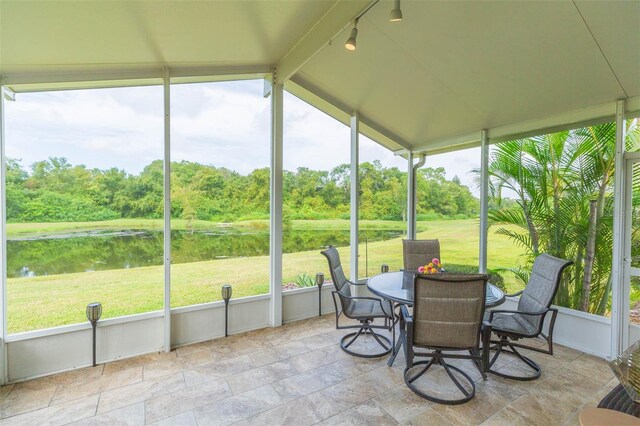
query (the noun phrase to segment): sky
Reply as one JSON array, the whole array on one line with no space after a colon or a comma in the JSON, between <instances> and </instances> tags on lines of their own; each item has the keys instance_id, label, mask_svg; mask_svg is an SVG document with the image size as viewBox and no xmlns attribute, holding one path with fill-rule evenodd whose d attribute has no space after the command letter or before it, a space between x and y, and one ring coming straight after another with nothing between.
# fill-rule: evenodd
<instances>
[{"instance_id":1,"label":"sky","mask_svg":"<svg viewBox=\"0 0 640 426\"><path fill-rule=\"evenodd\" d=\"M49 157L66 157L71 164L83 164L89 168L106 169L116 167L137 175L146 164L163 157L163 90L161 86L135 87L16 94L16 102L5 102L6 154L8 158L19 159L25 167ZM246 174L257 168L269 166L270 120L270 99L264 99L262 80L171 85L171 161L192 161L231 169ZM328 170L340 164L350 162L350 132L348 127L285 91L284 104L284 168L291 171L299 167ZM456 175L478 196L478 191L468 171L480 165L480 150L475 149L428 157L425 167L444 167L449 180ZM360 142L360 162L379 160L385 166L407 170L407 161L362 135Z\"/></svg>"}]
</instances>

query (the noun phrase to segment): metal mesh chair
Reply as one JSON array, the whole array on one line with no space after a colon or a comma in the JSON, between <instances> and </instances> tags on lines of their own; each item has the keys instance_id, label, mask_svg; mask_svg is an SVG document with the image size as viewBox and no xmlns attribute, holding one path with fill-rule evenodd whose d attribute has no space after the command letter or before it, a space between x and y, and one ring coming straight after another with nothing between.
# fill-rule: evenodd
<instances>
[{"instance_id":1,"label":"metal mesh chair","mask_svg":"<svg viewBox=\"0 0 640 426\"><path fill-rule=\"evenodd\" d=\"M357 329L357 331L343 336L340 342L341 348L350 355L367 358L380 357L389 354L392 349L392 343L387 337L375 332L376 328L392 331L394 342L395 338L394 318L392 306L390 302L375 297L352 296L350 285L365 285L363 284L353 283L347 280L342 268L338 252L335 247L331 246L321 252L328 260L330 272L335 289L332 293L335 308L336 320L336 329ZM361 353L348 349L357 339L364 335L372 336L383 349L380 353ZM359 324L342 326L338 323L341 315L359 322ZM374 319L384 319L384 325L373 325Z\"/></svg>"},{"instance_id":2,"label":"metal mesh chair","mask_svg":"<svg viewBox=\"0 0 640 426\"><path fill-rule=\"evenodd\" d=\"M434 258L440 259L440 249L439 240L435 239L430 240L403 240L403 251L404 269L410 271L416 271L420 267L430 262Z\"/></svg>"},{"instance_id":3,"label":"metal mesh chair","mask_svg":"<svg viewBox=\"0 0 640 426\"><path fill-rule=\"evenodd\" d=\"M516 310L494 310L485 314L485 320L490 323L493 331L500 340L491 340L492 350L496 351L489 364L489 371L494 374L503 377L516 380L534 380L540 377L541 369L539 365L529 358L521 354L516 348L522 348L546 354L553 355L553 333L556 317L558 312L556 308L551 308L551 304L556 295L563 271L573 262L557 258L547 254L542 254L537 257L534 263L529 281L524 290L507 296L521 296ZM491 369L502 352L513 354L535 373L531 376L516 376ZM549 348L545 349L514 343L521 338L532 338L540 336L546 340ZM548 312L552 313L547 336L542 332L545 318Z\"/></svg>"},{"instance_id":4,"label":"metal mesh chair","mask_svg":"<svg viewBox=\"0 0 640 426\"><path fill-rule=\"evenodd\" d=\"M415 279L413 314L411 317L405 305L400 307L406 326L402 333L406 343L406 358L407 366L404 372L405 383L411 390L420 396L434 402L453 405L469 401L475 394L475 384L472 378L460 368L446 362L447 358L472 360L484 379L488 355L490 328L488 324L483 327L483 317L488 276L483 274L435 274L431 275L417 275ZM443 399L419 390L415 382L435 364L440 364L462 394L460 398ZM415 347L429 349L431 352L416 352ZM483 339L483 352L480 354L480 335ZM427 357L429 360L415 361L415 357ZM416 372L412 371L417 365L424 366Z\"/></svg>"}]
</instances>

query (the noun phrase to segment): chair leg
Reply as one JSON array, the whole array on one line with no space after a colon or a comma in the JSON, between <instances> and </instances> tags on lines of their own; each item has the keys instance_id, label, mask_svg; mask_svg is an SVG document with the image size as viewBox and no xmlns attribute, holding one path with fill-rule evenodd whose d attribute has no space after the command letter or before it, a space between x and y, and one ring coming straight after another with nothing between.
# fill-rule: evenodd
<instances>
[{"instance_id":1,"label":"chair leg","mask_svg":"<svg viewBox=\"0 0 640 426\"><path fill-rule=\"evenodd\" d=\"M425 368L421 369L417 374L411 376L409 371L412 367L408 366L404 372L404 376L405 384L416 394L426 399L440 404L455 405L462 404L469 401L474 397L476 388L473 379L467 374L459 368L449 364L444 360L440 351L436 351L433 357L428 361L421 361L412 363L412 366L419 365L425 365ZM464 396L457 399L443 399L427 394L416 387L413 383L426 372L435 363L441 364L448 375L456 386ZM467 389L455 376L453 371L457 372L464 380L470 389Z\"/></svg>"},{"instance_id":2,"label":"chair leg","mask_svg":"<svg viewBox=\"0 0 640 426\"><path fill-rule=\"evenodd\" d=\"M350 355L365 358L375 358L387 355L391 352L392 348L391 342L387 337L377 333L372 329L368 320L361 321L361 326L357 332L350 333L342 337L340 343L341 349ZM363 335L368 335L369 333L384 350L381 352L369 354L356 352L349 349L349 348L357 339Z\"/></svg>"},{"instance_id":3,"label":"chair leg","mask_svg":"<svg viewBox=\"0 0 640 426\"><path fill-rule=\"evenodd\" d=\"M489 364L489 373L508 379L522 381L530 381L538 379L541 375L541 367L534 361L523 355L512 345L509 342L506 338L502 337L500 340L496 342L496 352ZM518 358L528 367L535 373L530 376L518 376L500 372L492 368L498 357L501 352L509 353L516 356Z\"/></svg>"}]
</instances>

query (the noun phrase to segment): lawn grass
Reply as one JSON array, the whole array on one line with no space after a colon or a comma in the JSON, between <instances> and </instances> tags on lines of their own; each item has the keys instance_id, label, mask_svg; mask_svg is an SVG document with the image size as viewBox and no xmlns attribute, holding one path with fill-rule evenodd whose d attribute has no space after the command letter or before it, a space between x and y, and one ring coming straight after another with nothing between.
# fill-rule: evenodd
<instances>
[{"instance_id":1,"label":"lawn grass","mask_svg":"<svg viewBox=\"0 0 640 426\"><path fill-rule=\"evenodd\" d=\"M76 323L85 321L85 307L89 302L100 301L103 305L103 319L162 309L163 291L163 266L148 267L23 278L11 278L7 280L8 311L8 326L11 333ZM220 300L220 289L223 283L233 284L233 298L269 293L269 256L257 256L178 264L171 265L172 307L184 306ZM419 223L418 239L436 238L440 240L442 261L446 264L478 264L478 220L449 220ZM64 224L11 224L16 235L68 232L72 230L107 229L149 229L162 221L118 220L95 224L91 227L84 223ZM402 237L389 240L369 243L367 247L369 268L368 275L377 273L382 263L387 263L392 271L402 268ZM283 278L285 282L291 281L302 271L314 276L316 272L324 272L328 278L327 262L316 250L283 255ZM505 237L489 233L489 267L510 266L520 263L521 250ZM349 221L336 220L332 221L293 221L292 226L298 229L348 229ZM345 273L349 275L349 247L339 248ZM365 277L365 244L361 242L359 276ZM403 229L404 222L380 222L382 229ZM379 229L374 221L361 221L361 229ZM193 221L193 227L211 228L211 222ZM509 290L517 289L519 284L505 276Z\"/></svg>"}]
</instances>

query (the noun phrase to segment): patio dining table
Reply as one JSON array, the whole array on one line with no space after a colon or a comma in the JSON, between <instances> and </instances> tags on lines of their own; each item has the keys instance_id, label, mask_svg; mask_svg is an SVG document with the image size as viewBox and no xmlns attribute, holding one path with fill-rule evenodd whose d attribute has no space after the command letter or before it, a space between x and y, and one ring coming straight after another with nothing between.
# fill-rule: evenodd
<instances>
[{"instance_id":1,"label":"patio dining table","mask_svg":"<svg viewBox=\"0 0 640 426\"><path fill-rule=\"evenodd\" d=\"M398 271L383 273L372 277L368 279L367 284L368 289L374 294L395 304L401 304L409 306L413 306L414 294L414 281L417 271ZM504 302L506 298L504 292L494 285L488 282L486 289L485 307L488 308L496 307ZM402 339L399 338L393 349L388 362L389 367L392 365L403 343Z\"/></svg>"}]
</instances>

